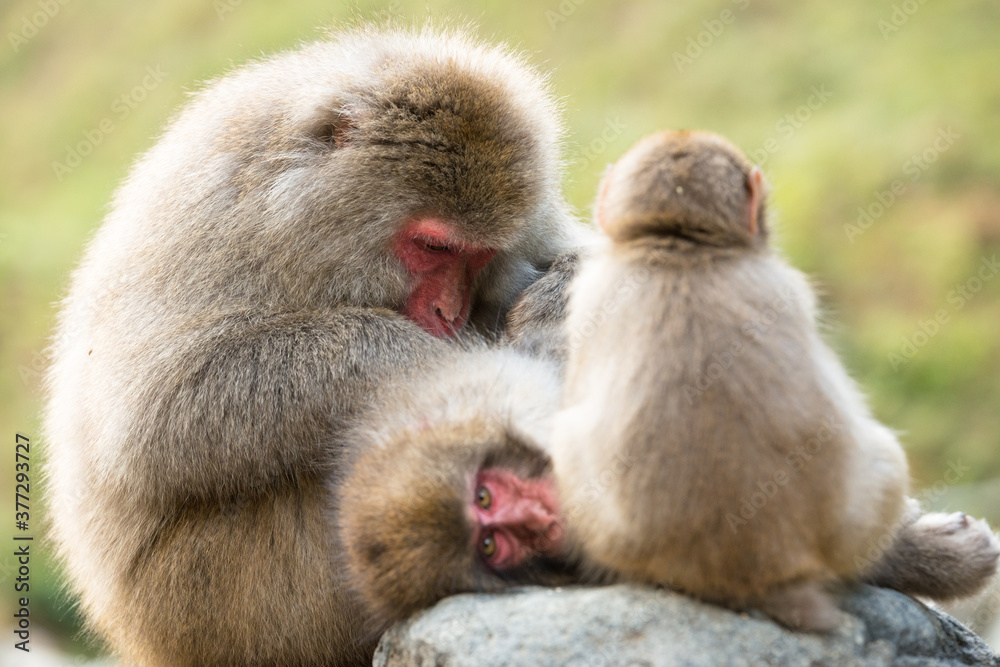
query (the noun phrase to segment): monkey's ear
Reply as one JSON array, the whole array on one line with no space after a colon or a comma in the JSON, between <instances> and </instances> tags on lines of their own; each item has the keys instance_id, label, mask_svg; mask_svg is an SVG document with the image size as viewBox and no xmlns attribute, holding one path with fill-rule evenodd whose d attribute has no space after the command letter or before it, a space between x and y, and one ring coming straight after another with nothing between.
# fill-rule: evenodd
<instances>
[{"instance_id":1,"label":"monkey's ear","mask_svg":"<svg viewBox=\"0 0 1000 667\"><path fill-rule=\"evenodd\" d=\"M603 177L597 201L595 207L595 217L599 227L608 234L607 224L606 201L607 195L611 185L612 175L616 164L611 164L607 168Z\"/></svg>"},{"instance_id":2,"label":"monkey's ear","mask_svg":"<svg viewBox=\"0 0 1000 667\"><path fill-rule=\"evenodd\" d=\"M337 149L343 148L349 141L350 131L355 128L357 124L354 110L349 108L325 109L321 118L317 120L311 133L314 138Z\"/></svg>"},{"instance_id":3,"label":"monkey's ear","mask_svg":"<svg viewBox=\"0 0 1000 667\"><path fill-rule=\"evenodd\" d=\"M746 183L748 199L747 230L751 237L756 237L759 230L758 219L758 213L763 193L763 176L762 171L759 166L754 166L751 170Z\"/></svg>"}]
</instances>

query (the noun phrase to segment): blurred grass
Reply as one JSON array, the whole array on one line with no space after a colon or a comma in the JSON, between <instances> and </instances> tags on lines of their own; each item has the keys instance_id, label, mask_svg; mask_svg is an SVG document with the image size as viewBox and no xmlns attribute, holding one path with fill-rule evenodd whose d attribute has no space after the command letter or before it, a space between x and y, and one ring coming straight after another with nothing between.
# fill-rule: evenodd
<instances>
[{"instance_id":1,"label":"blurred grass","mask_svg":"<svg viewBox=\"0 0 1000 667\"><path fill-rule=\"evenodd\" d=\"M3 119L0 148L0 289L2 293L0 415L11 443L15 429L38 438L39 372L55 306L72 266L133 159L149 146L190 91L244 61L321 36L323 27L389 16L408 22L474 21L483 37L512 42L553 72L554 87L565 102L569 127L567 192L585 216L602 169L638 138L659 128L705 128L724 133L765 164L780 222L780 242L795 264L815 277L830 323L831 340L868 393L877 417L903 432L917 485L933 485L956 460L971 469L960 481L968 486L1000 475L1000 279L985 280L961 307L948 295L974 277L984 259L1000 255L1000 5L987 0L921 4L896 30L884 35L879 22L892 20L893 4L849 0L835 5L762 0L685 3L621 3L608 0L340 3L303 0L283 4L182 0L69 2L59 10L15 50L11 38L42 11L43 0L13 0L0 11L0 107ZM78 621L57 592L49 561L38 554L32 568L32 621L70 636ZM52 165L109 119L113 127L75 169L58 179ZM906 188L861 234L848 234L861 208L871 208L898 179ZM124 115L114 101L140 85L149 66L167 75ZM929 150L943 127L960 135L925 168L914 171L912 158ZM1000 521L1000 506L963 490L963 508ZM924 342L920 326L943 308L949 320ZM3 589L8 591L14 560L0 556ZM0 487L12 497L13 465L0 470ZM806 108L815 89L829 91L830 99ZM924 343L900 363L905 339ZM689 46L700 42L680 69L674 59ZM14 594L0 595L0 613L8 613Z\"/></svg>"}]
</instances>

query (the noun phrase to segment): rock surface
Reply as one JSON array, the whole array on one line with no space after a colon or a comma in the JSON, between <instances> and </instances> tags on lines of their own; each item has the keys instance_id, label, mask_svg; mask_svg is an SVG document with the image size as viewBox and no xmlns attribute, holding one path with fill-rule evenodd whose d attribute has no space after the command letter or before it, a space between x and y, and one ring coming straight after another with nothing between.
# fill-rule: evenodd
<instances>
[{"instance_id":1,"label":"rock surface","mask_svg":"<svg viewBox=\"0 0 1000 667\"><path fill-rule=\"evenodd\" d=\"M947 665L1000 665L997 655L973 633L953 619L897 592L860 585L840 598L845 622L827 637L790 632L756 613L742 615L665 591L624 585L602 588L524 589L504 595L461 595L444 600L435 607L391 628L382 638L374 659L375 667L468 666L472 667L586 665L712 666L807 665L925 667L943 667Z\"/></svg>"}]
</instances>

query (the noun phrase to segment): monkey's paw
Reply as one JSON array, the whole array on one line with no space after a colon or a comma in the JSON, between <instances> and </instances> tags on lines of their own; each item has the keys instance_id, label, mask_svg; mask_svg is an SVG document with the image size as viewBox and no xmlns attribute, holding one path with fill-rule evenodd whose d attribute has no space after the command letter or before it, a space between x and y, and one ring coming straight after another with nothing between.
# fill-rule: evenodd
<instances>
[{"instance_id":1,"label":"monkey's paw","mask_svg":"<svg viewBox=\"0 0 1000 667\"><path fill-rule=\"evenodd\" d=\"M1000 541L984 520L976 520L961 512L951 513L928 513L902 528L895 542L871 575L872 583L896 589L909 594L927 597L940 602L970 596L981 590L996 573L1000 559Z\"/></svg>"}]
</instances>

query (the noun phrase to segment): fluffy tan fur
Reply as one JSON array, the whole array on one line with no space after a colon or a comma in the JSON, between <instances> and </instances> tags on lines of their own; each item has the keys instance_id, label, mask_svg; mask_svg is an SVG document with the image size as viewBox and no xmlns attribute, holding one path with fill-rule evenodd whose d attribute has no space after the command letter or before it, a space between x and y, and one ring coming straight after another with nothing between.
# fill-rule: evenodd
<instances>
[{"instance_id":1,"label":"fluffy tan fur","mask_svg":"<svg viewBox=\"0 0 1000 667\"><path fill-rule=\"evenodd\" d=\"M858 390L815 329L815 299L806 280L768 247L762 183L752 184L751 164L734 147L715 135L682 132L658 134L639 143L608 173L597 210L603 226L615 240L583 264L571 290L567 328L571 339L564 406L556 422L553 450L557 478L571 525L589 559L631 579L666 584L704 598L738 606L760 606L789 624L828 628L832 606L823 596L821 584L861 574L858 559L901 519L908 477L905 457L893 433L873 419Z\"/></svg>"},{"instance_id":2,"label":"fluffy tan fur","mask_svg":"<svg viewBox=\"0 0 1000 667\"><path fill-rule=\"evenodd\" d=\"M91 628L130 664L169 666L228 664L370 664L374 630L341 572L329 482L346 426L397 370L424 365L445 347L397 313L408 291L406 271L388 252L389 241L407 216L428 212L456 221L459 235L499 251L476 281L471 322L484 335L494 334L515 297L577 234L558 189L558 118L543 79L508 49L484 45L459 33L358 30L247 66L199 92L129 175L73 277L56 332L45 421L53 535Z\"/></svg>"}]
</instances>

